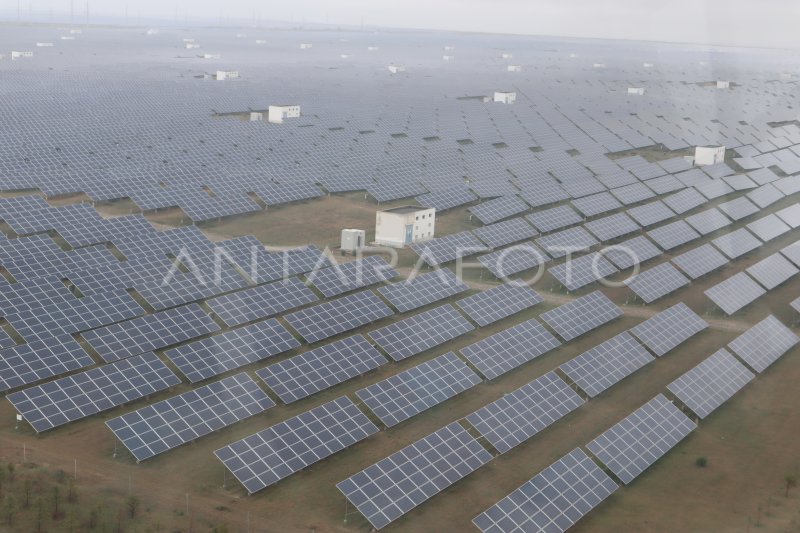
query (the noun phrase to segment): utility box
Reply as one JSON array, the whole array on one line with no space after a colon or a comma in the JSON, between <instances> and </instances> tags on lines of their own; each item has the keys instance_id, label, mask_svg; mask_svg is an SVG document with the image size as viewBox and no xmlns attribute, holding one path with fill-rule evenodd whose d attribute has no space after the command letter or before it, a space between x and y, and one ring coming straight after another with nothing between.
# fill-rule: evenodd
<instances>
[{"instance_id":1,"label":"utility box","mask_svg":"<svg viewBox=\"0 0 800 533\"><path fill-rule=\"evenodd\" d=\"M354 254L365 245L365 231L357 229L343 229L341 233L341 246L340 246L342 254L350 253Z\"/></svg>"},{"instance_id":2,"label":"utility box","mask_svg":"<svg viewBox=\"0 0 800 533\"><path fill-rule=\"evenodd\" d=\"M632 95L644 95L645 90L644 87L628 87L627 90L627 94Z\"/></svg>"},{"instance_id":3,"label":"utility box","mask_svg":"<svg viewBox=\"0 0 800 533\"><path fill-rule=\"evenodd\" d=\"M263 119L263 113L261 112L250 112L249 120L252 121L262 121Z\"/></svg>"},{"instance_id":4,"label":"utility box","mask_svg":"<svg viewBox=\"0 0 800 533\"><path fill-rule=\"evenodd\" d=\"M730 87L730 81L723 80L720 80L716 81L716 88L719 89L729 89Z\"/></svg>"}]
</instances>

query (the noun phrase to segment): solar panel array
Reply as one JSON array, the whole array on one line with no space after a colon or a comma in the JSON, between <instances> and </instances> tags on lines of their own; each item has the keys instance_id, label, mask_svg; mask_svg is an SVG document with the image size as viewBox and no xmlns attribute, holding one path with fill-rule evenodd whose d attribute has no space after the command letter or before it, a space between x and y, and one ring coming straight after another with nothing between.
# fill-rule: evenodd
<instances>
[{"instance_id":1,"label":"solar panel array","mask_svg":"<svg viewBox=\"0 0 800 533\"><path fill-rule=\"evenodd\" d=\"M484 533L540 532L564 532L618 489L618 485L591 459L579 447L572 451L545 469L504 498L474 518L472 523Z\"/></svg>"},{"instance_id":2,"label":"solar panel array","mask_svg":"<svg viewBox=\"0 0 800 533\"><path fill-rule=\"evenodd\" d=\"M29 343L0 350L0 391L5 391L33 383L48 378L93 365L95 360L69 335L64 335L34 341Z\"/></svg>"},{"instance_id":3,"label":"solar panel array","mask_svg":"<svg viewBox=\"0 0 800 533\"><path fill-rule=\"evenodd\" d=\"M332 300L285 315L284 319L309 343L316 342L378 320L394 314L390 308L385 304L371 291L367 290Z\"/></svg>"},{"instance_id":4,"label":"solar panel array","mask_svg":"<svg viewBox=\"0 0 800 533\"><path fill-rule=\"evenodd\" d=\"M700 418L704 418L726 401L755 377L747 368L736 360L728 351L723 348L718 351L668 385L668 389L683 403L687 406Z\"/></svg>"},{"instance_id":5,"label":"solar panel array","mask_svg":"<svg viewBox=\"0 0 800 533\"><path fill-rule=\"evenodd\" d=\"M627 332L623 332L600 344L563 364L559 368L581 389L591 397L596 396L632 373L654 360L644 347Z\"/></svg>"},{"instance_id":6,"label":"solar panel array","mask_svg":"<svg viewBox=\"0 0 800 533\"><path fill-rule=\"evenodd\" d=\"M752 368L761 373L787 351L800 342L800 338L784 325L773 315L769 316L750 328L744 333L728 344L729 348Z\"/></svg>"},{"instance_id":7,"label":"solar panel array","mask_svg":"<svg viewBox=\"0 0 800 533\"><path fill-rule=\"evenodd\" d=\"M377 432L378 428L346 397L342 396L217 450L213 453L242 484L250 494L257 492L306 467L358 442Z\"/></svg>"},{"instance_id":8,"label":"solar panel array","mask_svg":"<svg viewBox=\"0 0 800 533\"><path fill-rule=\"evenodd\" d=\"M369 256L351 262L313 271L308 277L309 281L326 297L330 298L351 291L395 278L399 275L381 256Z\"/></svg>"},{"instance_id":9,"label":"solar panel array","mask_svg":"<svg viewBox=\"0 0 800 533\"><path fill-rule=\"evenodd\" d=\"M709 327L708 323L695 313L684 303L680 302L633 327L629 330L648 348L658 356L662 356L701 331Z\"/></svg>"},{"instance_id":10,"label":"solar panel array","mask_svg":"<svg viewBox=\"0 0 800 533\"><path fill-rule=\"evenodd\" d=\"M494 287L490 288L473 295L457 301L456 305L473 321L482 327L532 307L542 302L543 298L531 288L523 284L509 283L504 283Z\"/></svg>"},{"instance_id":11,"label":"solar panel array","mask_svg":"<svg viewBox=\"0 0 800 533\"><path fill-rule=\"evenodd\" d=\"M669 263L663 263L640 273L634 277L628 279L624 282L634 293L646 303L650 303L679 289L689 284L690 280Z\"/></svg>"},{"instance_id":12,"label":"solar panel array","mask_svg":"<svg viewBox=\"0 0 800 533\"><path fill-rule=\"evenodd\" d=\"M518 445L582 405L584 401L575 391L553 372L549 372L467 416L466 420L500 453L504 453Z\"/></svg>"},{"instance_id":13,"label":"solar panel array","mask_svg":"<svg viewBox=\"0 0 800 533\"><path fill-rule=\"evenodd\" d=\"M426 311L370 332L369 336L395 361L402 360L425 351L473 330L474 326L467 321L452 305L447 304L442 306Z\"/></svg>"},{"instance_id":14,"label":"solar panel array","mask_svg":"<svg viewBox=\"0 0 800 533\"><path fill-rule=\"evenodd\" d=\"M400 282L379 288L378 292L392 305L401 312L406 312L468 290L468 286L460 280L449 269L443 269L419 275Z\"/></svg>"},{"instance_id":15,"label":"solar panel array","mask_svg":"<svg viewBox=\"0 0 800 533\"><path fill-rule=\"evenodd\" d=\"M275 404L246 373L241 373L109 420L106 424L123 444L134 456L138 462L162 453L271 408Z\"/></svg>"},{"instance_id":16,"label":"solar panel array","mask_svg":"<svg viewBox=\"0 0 800 533\"><path fill-rule=\"evenodd\" d=\"M169 388L180 383L179 379L158 357L151 353L145 353L56 380L9 394L7 397L14 407L35 430L39 433Z\"/></svg>"},{"instance_id":17,"label":"solar panel array","mask_svg":"<svg viewBox=\"0 0 800 533\"><path fill-rule=\"evenodd\" d=\"M542 314L541 318L564 339L569 341L610 321L622 315L622 310L600 291L595 291Z\"/></svg>"},{"instance_id":18,"label":"solar panel array","mask_svg":"<svg viewBox=\"0 0 800 533\"><path fill-rule=\"evenodd\" d=\"M766 291L744 272L740 272L732 276L704 291L705 295L727 314L730 315L738 311L753 301L766 293Z\"/></svg>"},{"instance_id":19,"label":"solar panel array","mask_svg":"<svg viewBox=\"0 0 800 533\"><path fill-rule=\"evenodd\" d=\"M451 351L431 360L394 375L370 386L357 391L356 395L387 427L391 427L464 391L483 381L472 370Z\"/></svg>"},{"instance_id":20,"label":"solar panel array","mask_svg":"<svg viewBox=\"0 0 800 533\"><path fill-rule=\"evenodd\" d=\"M488 379L492 379L513 369L561 345L560 341L535 319L530 319L480 340L461 349L460 353L466 357L472 365Z\"/></svg>"},{"instance_id":21,"label":"solar panel array","mask_svg":"<svg viewBox=\"0 0 800 533\"><path fill-rule=\"evenodd\" d=\"M286 280L247 289L216 297L207 301L209 308L224 321L227 326L233 327L277 314L318 300L317 296L299 280L295 278L290 278Z\"/></svg>"},{"instance_id":22,"label":"solar panel array","mask_svg":"<svg viewBox=\"0 0 800 533\"><path fill-rule=\"evenodd\" d=\"M338 483L337 487L346 497L377 530L384 527L491 460L491 455L457 423L452 423L402 449L345 480Z\"/></svg>"},{"instance_id":23,"label":"solar panel array","mask_svg":"<svg viewBox=\"0 0 800 533\"><path fill-rule=\"evenodd\" d=\"M625 484L629 483L695 429L696 425L673 404L660 394L589 443L585 446Z\"/></svg>"},{"instance_id":24,"label":"solar panel array","mask_svg":"<svg viewBox=\"0 0 800 533\"><path fill-rule=\"evenodd\" d=\"M258 370L256 374L287 404L301 399L362 374L388 362L361 334L333 342Z\"/></svg>"}]
</instances>

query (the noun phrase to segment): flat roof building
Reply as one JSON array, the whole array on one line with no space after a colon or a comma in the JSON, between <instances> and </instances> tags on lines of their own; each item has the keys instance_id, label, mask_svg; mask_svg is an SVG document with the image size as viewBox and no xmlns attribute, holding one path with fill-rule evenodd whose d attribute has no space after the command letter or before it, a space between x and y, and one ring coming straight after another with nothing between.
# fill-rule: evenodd
<instances>
[{"instance_id":1,"label":"flat roof building","mask_svg":"<svg viewBox=\"0 0 800 533\"><path fill-rule=\"evenodd\" d=\"M699 166L716 164L724 161L726 149L725 146L696 146L695 151L694 164Z\"/></svg>"},{"instance_id":2,"label":"flat roof building","mask_svg":"<svg viewBox=\"0 0 800 533\"><path fill-rule=\"evenodd\" d=\"M435 233L435 208L426 208L418 206L403 206L376 212L376 223L375 240L377 244L391 247L400 248L413 243L419 242L433 238Z\"/></svg>"},{"instance_id":3,"label":"flat roof building","mask_svg":"<svg viewBox=\"0 0 800 533\"><path fill-rule=\"evenodd\" d=\"M300 105L270 105L268 108L268 122L278 124L283 123L284 119L291 118L296 118L300 116Z\"/></svg>"},{"instance_id":4,"label":"flat roof building","mask_svg":"<svg viewBox=\"0 0 800 533\"><path fill-rule=\"evenodd\" d=\"M508 91L494 91L493 101L505 104L513 104L516 99L516 92Z\"/></svg>"}]
</instances>

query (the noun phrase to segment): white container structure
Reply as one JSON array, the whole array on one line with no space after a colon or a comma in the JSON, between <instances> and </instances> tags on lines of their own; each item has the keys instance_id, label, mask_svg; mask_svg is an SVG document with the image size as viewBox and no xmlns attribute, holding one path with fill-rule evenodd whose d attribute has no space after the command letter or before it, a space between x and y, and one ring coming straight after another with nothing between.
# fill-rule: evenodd
<instances>
[{"instance_id":1,"label":"white container structure","mask_svg":"<svg viewBox=\"0 0 800 533\"><path fill-rule=\"evenodd\" d=\"M510 72L519 72L522 70L520 65L507 65L507 71Z\"/></svg>"},{"instance_id":2,"label":"white container structure","mask_svg":"<svg viewBox=\"0 0 800 533\"><path fill-rule=\"evenodd\" d=\"M716 164L724 161L726 149L725 146L697 146L695 149L694 163L699 166Z\"/></svg>"},{"instance_id":3,"label":"white container structure","mask_svg":"<svg viewBox=\"0 0 800 533\"><path fill-rule=\"evenodd\" d=\"M720 80L716 81L716 88L719 89L729 89L730 87L730 81L724 80Z\"/></svg>"},{"instance_id":4,"label":"white container structure","mask_svg":"<svg viewBox=\"0 0 800 533\"><path fill-rule=\"evenodd\" d=\"M642 87L628 87L627 90L627 94L632 95L640 95L638 96L644 95L645 89Z\"/></svg>"},{"instance_id":5,"label":"white container structure","mask_svg":"<svg viewBox=\"0 0 800 533\"><path fill-rule=\"evenodd\" d=\"M340 248L343 253L351 253L355 254L359 250L364 247L366 239L366 233L364 230L354 229L343 229L341 233L341 244Z\"/></svg>"},{"instance_id":6,"label":"white container structure","mask_svg":"<svg viewBox=\"0 0 800 533\"><path fill-rule=\"evenodd\" d=\"M375 240L376 244L398 248L402 248L412 243L419 242L433 238L435 233L435 209L416 206L402 206L382 211L376 212L376 227Z\"/></svg>"},{"instance_id":7,"label":"white container structure","mask_svg":"<svg viewBox=\"0 0 800 533\"><path fill-rule=\"evenodd\" d=\"M392 74L395 74L406 71L406 67L403 65L390 65L389 64L388 69Z\"/></svg>"}]
</instances>

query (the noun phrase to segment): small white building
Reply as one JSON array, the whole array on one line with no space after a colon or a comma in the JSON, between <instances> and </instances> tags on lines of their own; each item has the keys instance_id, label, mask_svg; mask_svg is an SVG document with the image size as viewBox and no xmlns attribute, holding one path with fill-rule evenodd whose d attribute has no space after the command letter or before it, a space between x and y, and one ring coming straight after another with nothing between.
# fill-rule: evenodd
<instances>
[{"instance_id":1,"label":"small white building","mask_svg":"<svg viewBox=\"0 0 800 533\"><path fill-rule=\"evenodd\" d=\"M310 43L301 43L300 45L300 49L311 49L313 45Z\"/></svg>"},{"instance_id":2,"label":"small white building","mask_svg":"<svg viewBox=\"0 0 800 533\"><path fill-rule=\"evenodd\" d=\"M391 72L389 73L395 74L401 72L405 72L407 68L403 65L389 65L387 69Z\"/></svg>"},{"instance_id":3,"label":"small white building","mask_svg":"<svg viewBox=\"0 0 800 533\"><path fill-rule=\"evenodd\" d=\"M699 166L716 164L724 161L726 149L725 146L697 146L695 149L694 164Z\"/></svg>"},{"instance_id":4,"label":"small white building","mask_svg":"<svg viewBox=\"0 0 800 533\"><path fill-rule=\"evenodd\" d=\"M221 54L216 54L206 53L202 55L203 60L204 59L219 59L221 58Z\"/></svg>"},{"instance_id":5,"label":"small white building","mask_svg":"<svg viewBox=\"0 0 800 533\"><path fill-rule=\"evenodd\" d=\"M187 42L189 43L185 43L184 45L186 49L196 49L200 48L200 45L197 43L191 42Z\"/></svg>"},{"instance_id":6,"label":"small white building","mask_svg":"<svg viewBox=\"0 0 800 533\"><path fill-rule=\"evenodd\" d=\"M651 68L655 65L653 63L645 62L644 64L643 62L643 67L646 68Z\"/></svg>"},{"instance_id":7,"label":"small white building","mask_svg":"<svg viewBox=\"0 0 800 533\"><path fill-rule=\"evenodd\" d=\"M184 38L181 40L185 43L193 43L195 42L195 38Z\"/></svg>"},{"instance_id":8,"label":"small white building","mask_svg":"<svg viewBox=\"0 0 800 533\"><path fill-rule=\"evenodd\" d=\"M645 90L644 87L628 87L627 90L627 94L632 95L640 95L638 96L644 95Z\"/></svg>"},{"instance_id":9,"label":"small white building","mask_svg":"<svg viewBox=\"0 0 800 533\"><path fill-rule=\"evenodd\" d=\"M300 117L300 105L270 105L268 108L268 122L277 124L281 124L285 119L292 118L296 118Z\"/></svg>"},{"instance_id":10,"label":"small white building","mask_svg":"<svg viewBox=\"0 0 800 533\"><path fill-rule=\"evenodd\" d=\"M146 30L145 34L149 36L150 35L155 35L159 33L159 30L157 29L151 28L147 30ZM62 38L63 40L63 37Z\"/></svg>"},{"instance_id":11,"label":"small white building","mask_svg":"<svg viewBox=\"0 0 800 533\"><path fill-rule=\"evenodd\" d=\"M511 53L501 53L501 58L504 59L510 59L513 57Z\"/></svg>"},{"instance_id":12,"label":"small white building","mask_svg":"<svg viewBox=\"0 0 800 533\"><path fill-rule=\"evenodd\" d=\"M80 29L70 29L70 34L81 34L82 32L82 30Z\"/></svg>"},{"instance_id":13,"label":"small white building","mask_svg":"<svg viewBox=\"0 0 800 533\"><path fill-rule=\"evenodd\" d=\"M783 72L779 74L781 80L788 80L792 79L792 74L787 72Z\"/></svg>"},{"instance_id":14,"label":"small white building","mask_svg":"<svg viewBox=\"0 0 800 533\"><path fill-rule=\"evenodd\" d=\"M75 37L71 35L67 36L66 35L59 38L62 40L75 40Z\"/></svg>"},{"instance_id":15,"label":"small white building","mask_svg":"<svg viewBox=\"0 0 800 533\"><path fill-rule=\"evenodd\" d=\"M33 56L33 52L31 51L11 51L11 59L14 60L21 58L28 58Z\"/></svg>"},{"instance_id":16,"label":"small white building","mask_svg":"<svg viewBox=\"0 0 800 533\"><path fill-rule=\"evenodd\" d=\"M593 63L593 68L606 68L606 64L605 63L601 63L597 62L599 63Z\"/></svg>"},{"instance_id":17,"label":"small white building","mask_svg":"<svg viewBox=\"0 0 800 533\"><path fill-rule=\"evenodd\" d=\"M455 50L455 46L451 45L445 45L444 48L445 51L451 51Z\"/></svg>"},{"instance_id":18,"label":"small white building","mask_svg":"<svg viewBox=\"0 0 800 533\"><path fill-rule=\"evenodd\" d=\"M216 71L215 80L222 81L228 79L233 79L239 77L239 71L225 71L219 70Z\"/></svg>"},{"instance_id":19,"label":"small white building","mask_svg":"<svg viewBox=\"0 0 800 533\"><path fill-rule=\"evenodd\" d=\"M720 80L716 81L716 88L719 89L729 89L730 87L730 81L724 80Z\"/></svg>"},{"instance_id":20,"label":"small white building","mask_svg":"<svg viewBox=\"0 0 800 533\"><path fill-rule=\"evenodd\" d=\"M352 56L349 54L348 54L342 53L344 54L340 54L340 58L343 59L348 59Z\"/></svg>"},{"instance_id":21,"label":"small white building","mask_svg":"<svg viewBox=\"0 0 800 533\"><path fill-rule=\"evenodd\" d=\"M522 70L520 65L507 65L507 71L510 72L519 72Z\"/></svg>"},{"instance_id":22,"label":"small white building","mask_svg":"<svg viewBox=\"0 0 800 533\"><path fill-rule=\"evenodd\" d=\"M237 33L236 36L236 38L245 38L247 35L243 33Z\"/></svg>"},{"instance_id":23,"label":"small white building","mask_svg":"<svg viewBox=\"0 0 800 533\"><path fill-rule=\"evenodd\" d=\"M354 229L343 229L341 233L341 242L340 249L343 254L348 252L355 253L366 245L366 233L364 230Z\"/></svg>"},{"instance_id":24,"label":"small white building","mask_svg":"<svg viewBox=\"0 0 800 533\"><path fill-rule=\"evenodd\" d=\"M513 104L516 99L516 92L506 91L495 91L493 97L493 102L497 102L505 104Z\"/></svg>"},{"instance_id":25,"label":"small white building","mask_svg":"<svg viewBox=\"0 0 800 533\"><path fill-rule=\"evenodd\" d=\"M50 42L37 42L36 45L38 47L53 47L54 45L54 43Z\"/></svg>"},{"instance_id":26,"label":"small white building","mask_svg":"<svg viewBox=\"0 0 800 533\"><path fill-rule=\"evenodd\" d=\"M263 113L261 112L250 112L249 119L249 121L262 121L263 119Z\"/></svg>"},{"instance_id":27,"label":"small white building","mask_svg":"<svg viewBox=\"0 0 800 533\"><path fill-rule=\"evenodd\" d=\"M454 60L454 56L452 55L443 55L442 58L446 61L450 61Z\"/></svg>"},{"instance_id":28,"label":"small white building","mask_svg":"<svg viewBox=\"0 0 800 533\"><path fill-rule=\"evenodd\" d=\"M435 232L435 208L425 208L417 206L403 206L376 212L376 227L375 240L377 244L392 247L401 248L412 243L433 239Z\"/></svg>"},{"instance_id":29,"label":"small white building","mask_svg":"<svg viewBox=\"0 0 800 533\"><path fill-rule=\"evenodd\" d=\"M267 42L266 40L262 39L256 39L255 42L255 44L260 45L266 44Z\"/></svg>"},{"instance_id":30,"label":"small white building","mask_svg":"<svg viewBox=\"0 0 800 533\"><path fill-rule=\"evenodd\" d=\"M369 46L368 45L367 50L371 52L376 51L380 48L377 46Z\"/></svg>"}]
</instances>

